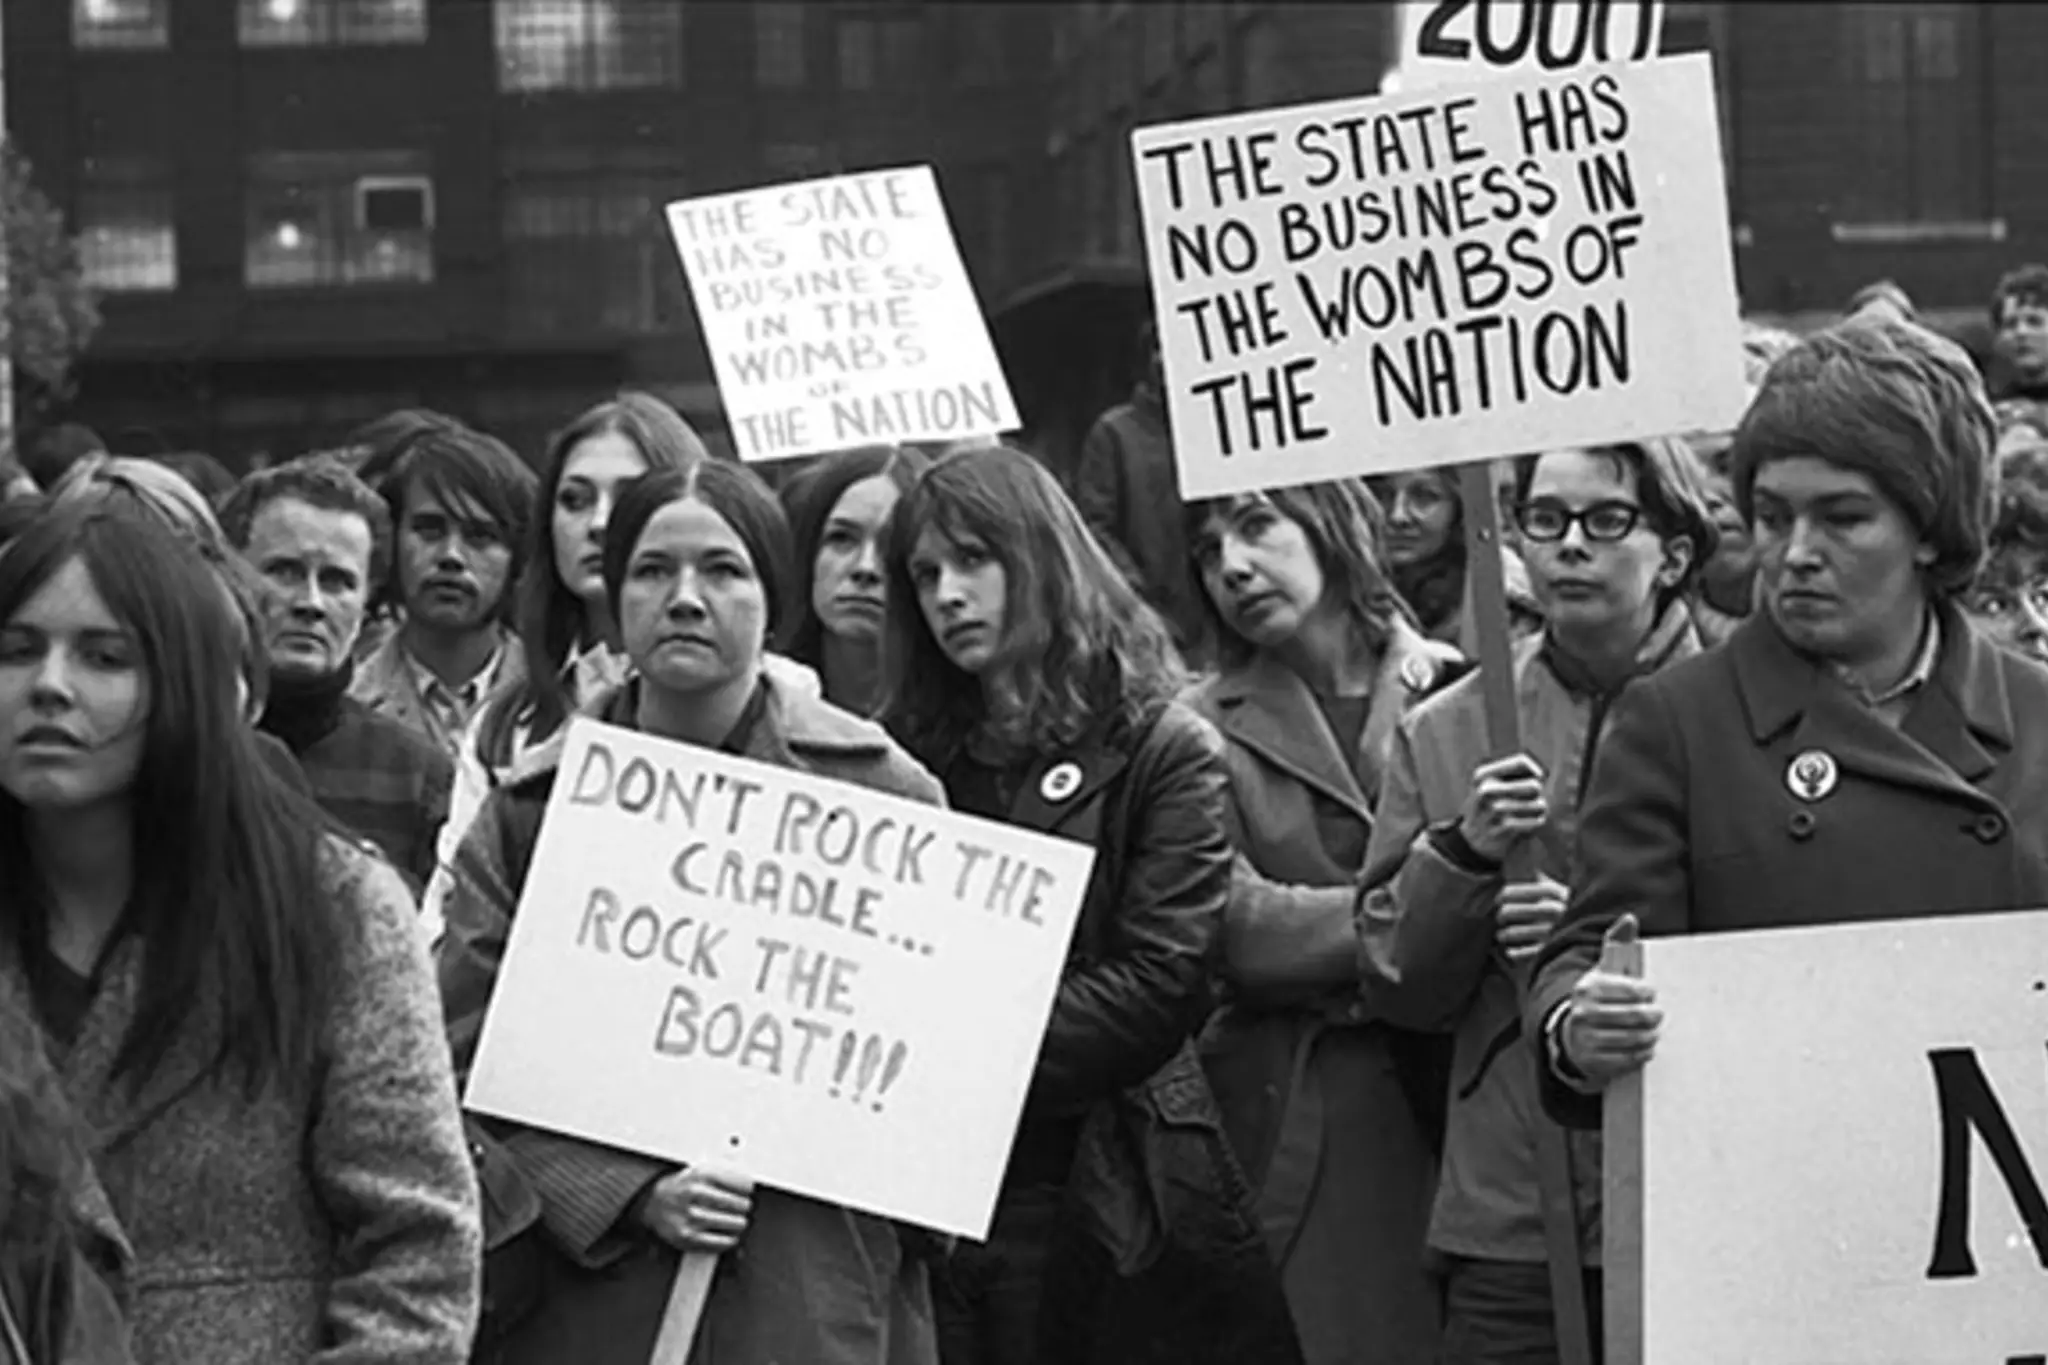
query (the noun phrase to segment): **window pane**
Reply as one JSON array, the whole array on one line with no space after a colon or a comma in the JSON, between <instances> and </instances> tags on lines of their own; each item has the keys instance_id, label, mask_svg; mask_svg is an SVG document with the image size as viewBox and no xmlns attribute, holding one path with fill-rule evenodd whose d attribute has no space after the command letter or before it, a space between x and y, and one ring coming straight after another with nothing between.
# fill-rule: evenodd
<instances>
[{"instance_id":1,"label":"window pane","mask_svg":"<svg viewBox=\"0 0 2048 1365\"><path fill-rule=\"evenodd\" d=\"M1953 14L1919 16L1913 20L1915 75L1922 80L1954 80L1960 76L1960 17Z\"/></svg>"},{"instance_id":2,"label":"window pane","mask_svg":"<svg viewBox=\"0 0 2048 1365\"><path fill-rule=\"evenodd\" d=\"M241 43L248 46L289 45L301 46L332 41L331 7L320 0L240 0L238 8L238 32Z\"/></svg>"},{"instance_id":3,"label":"window pane","mask_svg":"<svg viewBox=\"0 0 2048 1365\"><path fill-rule=\"evenodd\" d=\"M682 11L680 5L639 0L494 0L494 31L501 91L590 90L680 86L682 82Z\"/></svg>"},{"instance_id":4,"label":"window pane","mask_svg":"<svg viewBox=\"0 0 2048 1365\"><path fill-rule=\"evenodd\" d=\"M168 0L72 0L72 29L74 45L81 48L155 48L168 46Z\"/></svg>"},{"instance_id":5,"label":"window pane","mask_svg":"<svg viewBox=\"0 0 2048 1365\"><path fill-rule=\"evenodd\" d=\"M848 19L840 21L837 34L839 86L846 90L873 90L877 83L877 44L874 23L865 19Z\"/></svg>"},{"instance_id":6,"label":"window pane","mask_svg":"<svg viewBox=\"0 0 2048 1365\"><path fill-rule=\"evenodd\" d=\"M649 331L657 327L664 273L677 270L658 210L661 202L686 193L678 177L664 173L616 169L526 178L507 184L503 200L505 247L508 271L508 323L519 332Z\"/></svg>"},{"instance_id":7,"label":"window pane","mask_svg":"<svg viewBox=\"0 0 2048 1365\"><path fill-rule=\"evenodd\" d=\"M764 3L754 5L755 34L756 82L763 87L801 87L806 80L804 6L799 3Z\"/></svg>"},{"instance_id":8,"label":"window pane","mask_svg":"<svg viewBox=\"0 0 2048 1365\"><path fill-rule=\"evenodd\" d=\"M955 30L955 58L960 84L970 86L1000 83L1006 75L1007 51L1004 28L1005 12L999 8L984 10L974 6L960 6L954 12L957 16Z\"/></svg>"},{"instance_id":9,"label":"window pane","mask_svg":"<svg viewBox=\"0 0 2048 1365\"><path fill-rule=\"evenodd\" d=\"M1879 5L1859 4L1843 7L1843 50L1849 57L1844 94L1852 101L1853 119L1843 167L1842 204L1849 220L1868 222L1954 222L1979 220L1989 215L1982 42L1973 5Z\"/></svg>"},{"instance_id":10,"label":"window pane","mask_svg":"<svg viewBox=\"0 0 2048 1365\"><path fill-rule=\"evenodd\" d=\"M891 19L880 24L882 80L892 88L905 88L918 82L923 76L922 64L923 22L917 19Z\"/></svg>"},{"instance_id":11,"label":"window pane","mask_svg":"<svg viewBox=\"0 0 2048 1365\"><path fill-rule=\"evenodd\" d=\"M246 222L244 280L251 288L430 283L434 275L432 230L421 185L403 189L410 180L426 181L427 158L416 152L345 152L337 153L274 153L256 157L251 165ZM366 179L384 195L364 194ZM365 208L382 202L384 211L366 215Z\"/></svg>"},{"instance_id":12,"label":"window pane","mask_svg":"<svg viewBox=\"0 0 2048 1365\"><path fill-rule=\"evenodd\" d=\"M137 172L130 175L101 175L89 164L84 168L78 202L77 225L82 270L87 284L105 291L167 291L177 287L177 261L172 197L166 173Z\"/></svg>"}]
</instances>

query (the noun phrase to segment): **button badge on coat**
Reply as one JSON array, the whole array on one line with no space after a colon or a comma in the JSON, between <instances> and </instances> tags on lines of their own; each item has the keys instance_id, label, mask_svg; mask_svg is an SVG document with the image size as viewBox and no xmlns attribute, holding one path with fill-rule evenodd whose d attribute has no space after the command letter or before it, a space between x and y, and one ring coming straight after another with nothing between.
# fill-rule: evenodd
<instances>
[{"instance_id":1,"label":"button badge on coat","mask_svg":"<svg viewBox=\"0 0 2048 1365\"><path fill-rule=\"evenodd\" d=\"M1041 781L1040 794L1045 801L1053 803L1063 802L1072 796L1080 788L1083 776L1081 767L1076 763L1070 761L1060 763L1048 770Z\"/></svg>"},{"instance_id":2,"label":"button badge on coat","mask_svg":"<svg viewBox=\"0 0 2048 1365\"><path fill-rule=\"evenodd\" d=\"M1832 793L1839 780L1838 766L1835 759L1825 751L1816 749L1802 752L1792 759L1786 771L1786 785L1793 795L1806 802L1817 802Z\"/></svg>"}]
</instances>

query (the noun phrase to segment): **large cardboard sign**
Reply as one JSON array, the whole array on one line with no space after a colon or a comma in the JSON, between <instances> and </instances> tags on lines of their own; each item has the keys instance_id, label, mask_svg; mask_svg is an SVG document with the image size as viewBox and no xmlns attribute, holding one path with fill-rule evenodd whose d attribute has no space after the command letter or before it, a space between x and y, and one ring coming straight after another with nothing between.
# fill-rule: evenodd
<instances>
[{"instance_id":1,"label":"large cardboard sign","mask_svg":"<svg viewBox=\"0 0 2048 1365\"><path fill-rule=\"evenodd\" d=\"M1665 0L1403 0L1400 11L1399 84L1405 90L1500 75L1557 72L1606 63L1652 60L1659 54L1666 9Z\"/></svg>"},{"instance_id":2,"label":"large cardboard sign","mask_svg":"<svg viewBox=\"0 0 2048 1365\"><path fill-rule=\"evenodd\" d=\"M1094 857L1092 848L871 791L582 719L573 722L478 1051L465 1103L478 1111L685 1163L719 1161L768 1185L972 1238L984 1236Z\"/></svg>"},{"instance_id":3,"label":"large cardboard sign","mask_svg":"<svg viewBox=\"0 0 2048 1365\"><path fill-rule=\"evenodd\" d=\"M1017 413L952 234L933 172L922 166L841 176L670 203L665 210L702 325L737 450L745 460L776 459L872 444L965 438L1017 428Z\"/></svg>"},{"instance_id":4,"label":"large cardboard sign","mask_svg":"<svg viewBox=\"0 0 2048 1365\"><path fill-rule=\"evenodd\" d=\"M1640 1075L1611 1089L1606 1104L1606 1255L1611 1365L1817 1365L2009 1365L2048 1358L2048 911L1645 941L1644 970L1666 1013L1657 1055Z\"/></svg>"},{"instance_id":5,"label":"large cardboard sign","mask_svg":"<svg viewBox=\"0 0 2048 1365\"><path fill-rule=\"evenodd\" d=\"M1730 425L1743 403L1738 314L1709 61L1692 58L1286 108L1137 130L1134 151L1182 494L1189 498Z\"/></svg>"}]
</instances>

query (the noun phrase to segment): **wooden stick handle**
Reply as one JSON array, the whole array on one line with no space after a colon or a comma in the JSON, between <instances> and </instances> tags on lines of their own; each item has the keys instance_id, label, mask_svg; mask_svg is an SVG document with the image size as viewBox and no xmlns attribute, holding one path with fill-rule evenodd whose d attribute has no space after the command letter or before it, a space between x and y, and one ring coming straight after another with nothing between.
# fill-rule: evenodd
<instances>
[{"instance_id":1,"label":"wooden stick handle","mask_svg":"<svg viewBox=\"0 0 2048 1365\"><path fill-rule=\"evenodd\" d=\"M700 1251L684 1252L679 1264L649 1365L686 1365L709 1294L719 1258L717 1253Z\"/></svg>"}]
</instances>

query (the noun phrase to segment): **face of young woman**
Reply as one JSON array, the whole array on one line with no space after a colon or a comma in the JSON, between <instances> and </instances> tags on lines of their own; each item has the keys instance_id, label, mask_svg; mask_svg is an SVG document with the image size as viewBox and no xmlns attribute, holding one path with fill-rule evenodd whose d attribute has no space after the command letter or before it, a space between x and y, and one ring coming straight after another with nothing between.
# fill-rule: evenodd
<instances>
[{"instance_id":1,"label":"face of young woman","mask_svg":"<svg viewBox=\"0 0 2048 1365\"><path fill-rule=\"evenodd\" d=\"M607 431L584 438L567 454L556 489L551 522L555 569L560 582L574 595L585 602L603 602L602 553L606 527L620 487L647 472L647 462L633 442L619 432Z\"/></svg>"},{"instance_id":2,"label":"face of young woman","mask_svg":"<svg viewBox=\"0 0 2048 1365\"><path fill-rule=\"evenodd\" d=\"M2048 662L2048 552L2017 546L1995 552L1973 589L1961 601L1962 610L1983 634L2000 646L2043 662Z\"/></svg>"},{"instance_id":3,"label":"face of young woman","mask_svg":"<svg viewBox=\"0 0 2048 1365\"><path fill-rule=\"evenodd\" d=\"M1903 510L1866 475L1812 456L1774 460L1757 471L1752 491L1753 525L1764 604L1794 646L1822 658L1851 662L1880 657L1921 631L1926 599L1919 574L1934 557Z\"/></svg>"},{"instance_id":4,"label":"face of young woman","mask_svg":"<svg viewBox=\"0 0 2048 1365\"><path fill-rule=\"evenodd\" d=\"M1418 471L1391 476L1382 487L1382 499L1387 521L1386 553L1389 565L1404 567L1430 560L1445 550L1458 512L1454 494L1446 479L1432 471Z\"/></svg>"},{"instance_id":5,"label":"face of young woman","mask_svg":"<svg viewBox=\"0 0 2048 1365\"><path fill-rule=\"evenodd\" d=\"M110 613L81 560L65 565L0 626L0 788L31 809L54 811L84 808L124 794L134 785L144 750L150 693L138 642Z\"/></svg>"},{"instance_id":6,"label":"face of young woman","mask_svg":"<svg viewBox=\"0 0 2048 1365\"><path fill-rule=\"evenodd\" d=\"M1327 585L1324 571L1305 529L1260 495L1235 499L1209 513L1194 549L1206 592L1224 624L1257 649L1272 649L1291 641L1324 600Z\"/></svg>"},{"instance_id":7,"label":"face of young woman","mask_svg":"<svg viewBox=\"0 0 2048 1365\"><path fill-rule=\"evenodd\" d=\"M877 475L851 484L841 495L826 520L813 568L811 591L812 608L826 632L846 639L871 640L877 637L885 620L886 604L880 541L900 494L896 482L884 475Z\"/></svg>"},{"instance_id":8,"label":"face of young woman","mask_svg":"<svg viewBox=\"0 0 2048 1365\"><path fill-rule=\"evenodd\" d=\"M758 672L766 637L768 608L765 588L742 538L720 514L694 497L664 505L648 520L628 560L619 600L620 631L627 653L648 683L678 694L709 693Z\"/></svg>"},{"instance_id":9,"label":"face of young woman","mask_svg":"<svg viewBox=\"0 0 2048 1365\"><path fill-rule=\"evenodd\" d=\"M956 541L930 526L921 533L909 559L909 572L925 622L947 658L965 672L978 675L996 660L1006 627L1007 573L987 545L971 535Z\"/></svg>"},{"instance_id":10,"label":"face of young woman","mask_svg":"<svg viewBox=\"0 0 2048 1365\"><path fill-rule=\"evenodd\" d=\"M1646 629L1654 621L1656 595L1683 577L1691 547L1683 542L1667 542L1644 520L1635 471L1622 459L1584 451L1569 450L1546 454L1537 462L1521 504L1522 550L1537 595L1555 628L1602 632L1632 621ZM1561 538L1542 538L1561 524Z\"/></svg>"}]
</instances>

